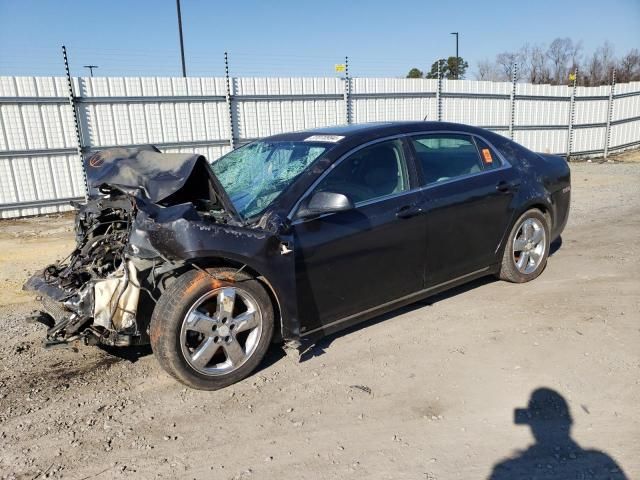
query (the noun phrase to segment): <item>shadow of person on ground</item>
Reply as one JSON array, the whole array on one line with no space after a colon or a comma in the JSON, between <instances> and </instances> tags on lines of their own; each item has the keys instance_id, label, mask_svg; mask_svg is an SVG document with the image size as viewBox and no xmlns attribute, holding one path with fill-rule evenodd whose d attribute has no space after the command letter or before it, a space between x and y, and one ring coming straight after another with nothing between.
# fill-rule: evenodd
<instances>
[{"instance_id":1,"label":"shadow of person on ground","mask_svg":"<svg viewBox=\"0 0 640 480\"><path fill-rule=\"evenodd\" d=\"M570 430L573 422L568 405L562 395L548 388L539 388L532 393L527 409L516 409L514 423L518 425L529 425L536 442L527 449L510 458L495 465L488 480L512 480L525 479L548 480L589 479L598 480L624 480L628 478L613 459L603 452L596 450L585 450L570 437Z\"/></svg>"}]
</instances>

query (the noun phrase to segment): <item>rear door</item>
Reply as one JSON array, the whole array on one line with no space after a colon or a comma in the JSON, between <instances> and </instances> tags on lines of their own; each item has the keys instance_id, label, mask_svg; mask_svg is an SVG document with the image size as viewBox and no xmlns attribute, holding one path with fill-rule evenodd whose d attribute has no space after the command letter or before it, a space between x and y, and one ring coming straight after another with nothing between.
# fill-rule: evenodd
<instances>
[{"instance_id":1,"label":"rear door","mask_svg":"<svg viewBox=\"0 0 640 480\"><path fill-rule=\"evenodd\" d=\"M425 195L416 188L415 166L407 162L407 146L401 138L379 142L356 151L336 163L311 191L328 191L346 194L356 206L353 210L333 213L310 219L294 219L292 228L294 236L298 309L304 334L346 322L353 316L424 288L424 270L426 222L420 208Z\"/></svg>"},{"instance_id":2,"label":"rear door","mask_svg":"<svg viewBox=\"0 0 640 480\"><path fill-rule=\"evenodd\" d=\"M432 286L474 273L496 263L498 248L512 218L512 198L519 185L516 171L505 161L483 140L473 135L446 133L434 133L410 137L414 149L424 191L427 197L427 242L426 277L428 286Z\"/></svg>"}]
</instances>

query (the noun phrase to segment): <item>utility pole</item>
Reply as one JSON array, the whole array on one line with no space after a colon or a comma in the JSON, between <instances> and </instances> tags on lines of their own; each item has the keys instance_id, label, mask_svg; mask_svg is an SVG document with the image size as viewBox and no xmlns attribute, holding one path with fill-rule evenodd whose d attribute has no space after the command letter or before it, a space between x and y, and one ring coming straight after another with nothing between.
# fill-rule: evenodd
<instances>
[{"instance_id":1,"label":"utility pole","mask_svg":"<svg viewBox=\"0 0 640 480\"><path fill-rule=\"evenodd\" d=\"M77 151L83 174L85 190L85 200L87 199L88 191L88 186L83 154L84 150L83 141L82 127L79 116L77 101L74 91L74 84L73 79L71 76L67 52L66 46L62 44L62 51L67 83L69 105L72 109L77 145Z\"/></svg>"},{"instance_id":2,"label":"utility pole","mask_svg":"<svg viewBox=\"0 0 640 480\"><path fill-rule=\"evenodd\" d=\"M177 11L178 23L179 32L180 48L181 53L182 75L184 77L186 77L186 70L184 52L183 37L182 22L181 13L180 0L176 0Z\"/></svg>"},{"instance_id":3,"label":"utility pole","mask_svg":"<svg viewBox=\"0 0 640 480\"><path fill-rule=\"evenodd\" d=\"M452 35L455 35L456 39L456 48L455 75L455 79L457 80L459 76L459 32L451 32Z\"/></svg>"},{"instance_id":4,"label":"utility pole","mask_svg":"<svg viewBox=\"0 0 640 480\"><path fill-rule=\"evenodd\" d=\"M345 103L346 123L349 124L352 122L351 101L351 79L349 75L349 71L348 56L345 56L345 88L344 97Z\"/></svg>"},{"instance_id":5,"label":"utility pole","mask_svg":"<svg viewBox=\"0 0 640 480\"><path fill-rule=\"evenodd\" d=\"M616 78L616 72L615 67L610 74L612 74L610 88L607 111L607 118L605 136L604 155L604 159L610 162L612 160L607 160L609 149L611 137L611 123L613 119L614 98L615 94Z\"/></svg>"},{"instance_id":6,"label":"utility pole","mask_svg":"<svg viewBox=\"0 0 640 480\"><path fill-rule=\"evenodd\" d=\"M97 65L84 65L83 68L88 68L90 71L90 77L93 77L93 69L96 69L100 67Z\"/></svg>"}]
</instances>

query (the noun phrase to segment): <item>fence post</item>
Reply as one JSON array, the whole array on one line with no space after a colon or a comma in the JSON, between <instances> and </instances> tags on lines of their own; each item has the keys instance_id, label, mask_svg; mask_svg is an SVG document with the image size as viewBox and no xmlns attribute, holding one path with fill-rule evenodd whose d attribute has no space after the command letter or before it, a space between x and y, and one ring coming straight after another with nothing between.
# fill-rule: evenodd
<instances>
[{"instance_id":1,"label":"fence post","mask_svg":"<svg viewBox=\"0 0 640 480\"><path fill-rule=\"evenodd\" d=\"M83 155L84 148L83 139L76 98L73 87L73 82L70 73L67 51L65 45L62 45L62 51L68 87L68 96L69 104L72 110L76 134L77 146L77 152L82 169L85 191L84 196L86 201L88 197L88 184L86 172Z\"/></svg>"},{"instance_id":2,"label":"fence post","mask_svg":"<svg viewBox=\"0 0 640 480\"><path fill-rule=\"evenodd\" d=\"M348 56L345 56L345 85L344 96L345 108L346 124L352 124L351 99L351 79L349 73Z\"/></svg>"},{"instance_id":3,"label":"fence post","mask_svg":"<svg viewBox=\"0 0 640 480\"><path fill-rule=\"evenodd\" d=\"M229 141L231 149L235 149L236 140L233 110L233 96L231 80L229 74L229 69L228 54L225 50L224 56L225 70L225 77L226 93L225 97L227 105L229 125L229 134L230 136Z\"/></svg>"},{"instance_id":4,"label":"fence post","mask_svg":"<svg viewBox=\"0 0 640 480\"><path fill-rule=\"evenodd\" d=\"M515 114L516 92L517 68L517 63L514 63L512 69L512 86L510 98L510 104L511 102L510 111L509 136L513 141L514 135Z\"/></svg>"},{"instance_id":5,"label":"fence post","mask_svg":"<svg viewBox=\"0 0 640 480\"><path fill-rule=\"evenodd\" d=\"M436 114L437 121L442 121L442 95L441 97L442 89L442 79L441 64L441 60L438 60L437 67L437 77L436 100Z\"/></svg>"},{"instance_id":6,"label":"fence post","mask_svg":"<svg viewBox=\"0 0 640 480\"><path fill-rule=\"evenodd\" d=\"M604 159L607 160L610 143L611 131L611 123L613 115L613 109L615 86L615 68L612 72L612 78L609 95L608 104L607 119L605 136L604 155Z\"/></svg>"},{"instance_id":7,"label":"fence post","mask_svg":"<svg viewBox=\"0 0 640 480\"><path fill-rule=\"evenodd\" d=\"M573 127L575 119L575 99L577 86L577 82L578 68L575 68L573 75L573 82L572 89L570 97L569 116L568 124L567 147L567 153L566 158L569 163L571 160L571 156L573 144L573 136L574 132Z\"/></svg>"}]
</instances>

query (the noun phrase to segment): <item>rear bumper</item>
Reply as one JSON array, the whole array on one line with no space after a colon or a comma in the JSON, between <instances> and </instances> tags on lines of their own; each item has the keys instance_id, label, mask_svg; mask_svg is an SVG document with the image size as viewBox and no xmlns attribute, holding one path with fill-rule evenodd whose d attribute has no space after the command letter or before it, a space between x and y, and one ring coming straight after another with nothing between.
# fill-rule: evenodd
<instances>
[{"instance_id":1,"label":"rear bumper","mask_svg":"<svg viewBox=\"0 0 640 480\"><path fill-rule=\"evenodd\" d=\"M554 209L554 214L551 229L551 241L556 240L561 235L565 228L569 217L571 192L571 186L569 185L564 187L551 195Z\"/></svg>"}]
</instances>

